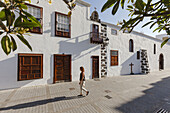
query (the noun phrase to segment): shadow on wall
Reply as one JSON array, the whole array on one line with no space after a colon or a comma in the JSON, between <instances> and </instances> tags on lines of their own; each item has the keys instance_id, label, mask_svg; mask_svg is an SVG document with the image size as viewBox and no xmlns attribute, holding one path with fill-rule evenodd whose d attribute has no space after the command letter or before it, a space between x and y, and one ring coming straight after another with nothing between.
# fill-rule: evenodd
<instances>
[{"instance_id":1,"label":"shadow on wall","mask_svg":"<svg viewBox=\"0 0 170 113\"><path fill-rule=\"evenodd\" d=\"M22 81L18 81L18 61L17 63L18 59L18 55L17 54L13 57L9 58L5 60L0 61L0 73L1 71L0 78L1 78L0 81L0 89L7 89L11 88L12 85L12 88L15 88L23 86L30 83L31 81L32 83L32 80Z\"/></svg>"},{"instance_id":2,"label":"shadow on wall","mask_svg":"<svg viewBox=\"0 0 170 113\"><path fill-rule=\"evenodd\" d=\"M90 42L90 38L89 33L86 33L86 34L78 36L74 38L69 38L68 40L60 41L59 44L59 53L57 54L71 54L72 56L72 61L78 60L78 59L83 57L91 53L92 52L97 50L100 49L100 46L96 46L95 44L91 44ZM47 80L48 85L49 84L53 83L54 71L54 55L51 55L50 60L50 79ZM89 74L89 78L92 78L92 76L93 75ZM89 37L88 39L86 38L83 39L83 37ZM91 59L90 56L89 58ZM86 60L85 58L84 60ZM82 65L81 63L80 65ZM90 63L91 65L91 62ZM91 68L92 70L92 67Z\"/></svg>"},{"instance_id":3,"label":"shadow on wall","mask_svg":"<svg viewBox=\"0 0 170 113\"><path fill-rule=\"evenodd\" d=\"M149 84L153 86L153 87L149 89L143 91L141 92L145 94L144 95L135 99L132 100L132 101L125 103L118 107L116 109L123 113L156 113L160 108L164 109L168 111L170 111L170 93L170 77L166 77L168 78L164 78L160 81L152 84ZM142 86L143 88L147 88L147 86Z\"/></svg>"},{"instance_id":4,"label":"shadow on wall","mask_svg":"<svg viewBox=\"0 0 170 113\"><path fill-rule=\"evenodd\" d=\"M135 53L124 62L121 64L121 68L122 66L120 73L122 75L129 75L131 72L131 66L129 66L131 63L135 65L132 66L132 70L134 74L139 74L140 72L140 59L137 59L137 52Z\"/></svg>"},{"instance_id":5,"label":"shadow on wall","mask_svg":"<svg viewBox=\"0 0 170 113\"><path fill-rule=\"evenodd\" d=\"M72 55L72 59L73 61L78 59L86 55L91 53L92 52L97 50L100 49L100 46L96 46L96 44L91 44L90 41L90 37L89 35L91 34L87 33L82 35L81 35L74 38L72 38L68 40L64 41L60 41L59 44L60 45L59 49L59 53L73 54ZM87 39L83 39L84 36L89 37L88 39L86 38ZM74 41L74 42L72 41L73 39Z\"/></svg>"}]
</instances>

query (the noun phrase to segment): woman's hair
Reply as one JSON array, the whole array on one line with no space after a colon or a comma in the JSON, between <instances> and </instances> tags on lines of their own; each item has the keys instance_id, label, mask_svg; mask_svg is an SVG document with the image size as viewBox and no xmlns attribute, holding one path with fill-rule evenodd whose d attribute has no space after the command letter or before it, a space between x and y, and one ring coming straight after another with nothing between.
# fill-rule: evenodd
<instances>
[{"instance_id":1,"label":"woman's hair","mask_svg":"<svg viewBox=\"0 0 170 113\"><path fill-rule=\"evenodd\" d=\"M83 65L82 67L81 65L80 70L83 72L85 72Z\"/></svg>"}]
</instances>

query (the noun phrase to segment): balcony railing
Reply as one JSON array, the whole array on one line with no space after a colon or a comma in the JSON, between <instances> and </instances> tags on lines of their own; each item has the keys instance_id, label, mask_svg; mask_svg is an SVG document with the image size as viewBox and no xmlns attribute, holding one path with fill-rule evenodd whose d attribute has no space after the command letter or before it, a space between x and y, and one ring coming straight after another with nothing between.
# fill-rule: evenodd
<instances>
[{"instance_id":1,"label":"balcony railing","mask_svg":"<svg viewBox=\"0 0 170 113\"><path fill-rule=\"evenodd\" d=\"M91 32L90 35L90 42L96 44L102 44L103 43L103 39L100 33L95 32Z\"/></svg>"}]
</instances>

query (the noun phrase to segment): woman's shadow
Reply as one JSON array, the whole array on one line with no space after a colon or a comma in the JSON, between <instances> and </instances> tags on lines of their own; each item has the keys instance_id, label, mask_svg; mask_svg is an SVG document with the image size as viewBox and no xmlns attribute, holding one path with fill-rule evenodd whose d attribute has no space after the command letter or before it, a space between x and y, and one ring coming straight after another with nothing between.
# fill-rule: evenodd
<instances>
[{"instance_id":1,"label":"woman's shadow","mask_svg":"<svg viewBox=\"0 0 170 113\"><path fill-rule=\"evenodd\" d=\"M83 96L70 96L72 97L60 96L62 97L57 97L49 99L35 101L33 102L24 103L12 106L11 106L4 108L0 108L0 111L14 109L19 109L31 107L42 105L54 102L68 100L77 99L85 97Z\"/></svg>"}]
</instances>

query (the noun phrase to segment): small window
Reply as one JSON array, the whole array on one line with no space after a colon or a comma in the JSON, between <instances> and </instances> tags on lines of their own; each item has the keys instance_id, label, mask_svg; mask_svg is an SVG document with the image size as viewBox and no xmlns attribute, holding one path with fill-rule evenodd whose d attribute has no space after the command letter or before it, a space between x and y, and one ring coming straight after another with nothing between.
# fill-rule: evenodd
<instances>
[{"instance_id":1,"label":"small window","mask_svg":"<svg viewBox=\"0 0 170 113\"><path fill-rule=\"evenodd\" d=\"M140 51L137 51L137 59L140 59Z\"/></svg>"},{"instance_id":2,"label":"small window","mask_svg":"<svg viewBox=\"0 0 170 113\"><path fill-rule=\"evenodd\" d=\"M70 36L71 32L71 20L70 22L71 18L67 15L56 12L56 16L55 14L56 18L56 19L55 25L56 24L55 28L56 26L55 31L56 29L55 34L57 36L70 38L71 34Z\"/></svg>"},{"instance_id":3,"label":"small window","mask_svg":"<svg viewBox=\"0 0 170 113\"><path fill-rule=\"evenodd\" d=\"M23 80L27 80L36 79L43 78L43 55L41 54L19 54L18 57L18 79L19 81Z\"/></svg>"},{"instance_id":4,"label":"small window","mask_svg":"<svg viewBox=\"0 0 170 113\"><path fill-rule=\"evenodd\" d=\"M154 44L154 54L156 54L156 44Z\"/></svg>"},{"instance_id":5,"label":"small window","mask_svg":"<svg viewBox=\"0 0 170 113\"><path fill-rule=\"evenodd\" d=\"M110 51L111 59L111 66L117 66L118 64L118 51L116 50L112 50Z\"/></svg>"},{"instance_id":6,"label":"small window","mask_svg":"<svg viewBox=\"0 0 170 113\"><path fill-rule=\"evenodd\" d=\"M117 35L117 30L113 29L111 29L111 34L113 35Z\"/></svg>"},{"instance_id":7,"label":"small window","mask_svg":"<svg viewBox=\"0 0 170 113\"><path fill-rule=\"evenodd\" d=\"M27 4L26 2L27 8L27 10L26 11L36 18L41 24L42 27L43 27L43 8L30 4ZM30 29L30 32L33 33L38 33L42 34L43 31L41 27L40 29L40 27L33 27L33 29Z\"/></svg>"},{"instance_id":8,"label":"small window","mask_svg":"<svg viewBox=\"0 0 170 113\"><path fill-rule=\"evenodd\" d=\"M134 46L133 41L131 38L129 41L129 52L134 52L134 47L133 44Z\"/></svg>"}]
</instances>

